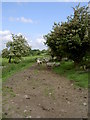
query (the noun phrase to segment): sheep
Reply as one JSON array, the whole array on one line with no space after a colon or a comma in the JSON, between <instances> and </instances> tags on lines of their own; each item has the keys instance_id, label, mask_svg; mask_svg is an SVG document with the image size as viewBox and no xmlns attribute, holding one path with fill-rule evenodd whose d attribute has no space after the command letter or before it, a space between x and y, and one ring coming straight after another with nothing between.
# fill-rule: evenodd
<instances>
[{"instance_id":1,"label":"sheep","mask_svg":"<svg viewBox=\"0 0 90 120\"><path fill-rule=\"evenodd\" d=\"M46 63L45 58L43 58L42 61L44 63Z\"/></svg>"},{"instance_id":2,"label":"sheep","mask_svg":"<svg viewBox=\"0 0 90 120\"><path fill-rule=\"evenodd\" d=\"M55 63L56 68L58 66L60 66L60 63Z\"/></svg>"},{"instance_id":3,"label":"sheep","mask_svg":"<svg viewBox=\"0 0 90 120\"><path fill-rule=\"evenodd\" d=\"M42 62L40 59L39 59L37 59L37 63L38 65L43 63Z\"/></svg>"},{"instance_id":4,"label":"sheep","mask_svg":"<svg viewBox=\"0 0 90 120\"><path fill-rule=\"evenodd\" d=\"M55 66L55 62L48 62L46 63L47 67L51 67Z\"/></svg>"},{"instance_id":5,"label":"sheep","mask_svg":"<svg viewBox=\"0 0 90 120\"><path fill-rule=\"evenodd\" d=\"M50 61L50 59L48 58L43 58L43 63L46 63Z\"/></svg>"},{"instance_id":6,"label":"sheep","mask_svg":"<svg viewBox=\"0 0 90 120\"><path fill-rule=\"evenodd\" d=\"M46 58L45 61L46 63L49 62L49 59Z\"/></svg>"},{"instance_id":7,"label":"sheep","mask_svg":"<svg viewBox=\"0 0 90 120\"><path fill-rule=\"evenodd\" d=\"M51 67L56 66L54 67L60 66L60 63L51 62L47 62L46 65L47 67Z\"/></svg>"},{"instance_id":8,"label":"sheep","mask_svg":"<svg viewBox=\"0 0 90 120\"><path fill-rule=\"evenodd\" d=\"M68 61L68 60L67 56L66 58L62 58L63 61Z\"/></svg>"}]
</instances>

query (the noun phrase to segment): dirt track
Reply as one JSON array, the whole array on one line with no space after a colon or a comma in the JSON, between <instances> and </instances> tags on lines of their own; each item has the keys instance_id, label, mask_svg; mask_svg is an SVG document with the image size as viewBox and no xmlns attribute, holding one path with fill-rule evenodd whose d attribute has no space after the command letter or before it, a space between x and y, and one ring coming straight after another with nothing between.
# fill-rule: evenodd
<instances>
[{"instance_id":1,"label":"dirt track","mask_svg":"<svg viewBox=\"0 0 90 120\"><path fill-rule=\"evenodd\" d=\"M34 65L28 69L23 71L16 74L6 81L3 85L3 117L10 118L24 118L28 117L37 118L82 118L87 117L88 110L87 93L88 93L87 89L75 88L75 86L70 81L63 77L52 72L52 70L50 70L43 66L44 67L36 66L38 65Z\"/></svg>"}]
</instances>

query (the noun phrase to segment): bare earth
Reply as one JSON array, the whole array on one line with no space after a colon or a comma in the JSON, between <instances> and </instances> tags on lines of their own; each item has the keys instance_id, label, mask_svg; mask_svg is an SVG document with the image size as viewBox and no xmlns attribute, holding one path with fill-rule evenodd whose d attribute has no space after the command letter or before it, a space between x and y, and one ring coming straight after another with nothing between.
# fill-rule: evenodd
<instances>
[{"instance_id":1,"label":"bare earth","mask_svg":"<svg viewBox=\"0 0 90 120\"><path fill-rule=\"evenodd\" d=\"M72 82L71 82L65 78L52 72L52 70L45 67L46 66L41 67L34 64L32 67L16 74L6 81L3 85L3 117L8 118L52 118L87 118L88 108L88 89L76 88L75 87Z\"/></svg>"}]
</instances>

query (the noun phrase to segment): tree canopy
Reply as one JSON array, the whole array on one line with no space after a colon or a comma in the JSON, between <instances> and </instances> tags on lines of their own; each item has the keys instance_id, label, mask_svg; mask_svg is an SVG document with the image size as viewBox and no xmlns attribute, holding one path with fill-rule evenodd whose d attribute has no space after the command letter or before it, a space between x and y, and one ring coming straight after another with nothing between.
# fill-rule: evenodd
<instances>
[{"instance_id":1,"label":"tree canopy","mask_svg":"<svg viewBox=\"0 0 90 120\"><path fill-rule=\"evenodd\" d=\"M9 63L11 63L11 59L13 58L14 59L21 59L21 57L29 55L31 47L30 49L30 47L25 38L26 37L24 37L21 35L16 35L12 34L12 41L7 42L6 44L6 48L4 49L3 49L2 53L2 57L6 57L9 58Z\"/></svg>"},{"instance_id":2,"label":"tree canopy","mask_svg":"<svg viewBox=\"0 0 90 120\"><path fill-rule=\"evenodd\" d=\"M80 63L83 59L83 58L87 52L90 48L90 41L88 35L88 20L87 7L83 6L85 7L80 7L80 5L79 5L74 8L73 7L74 15L71 15L67 17L67 21L65 22L61 22L61 24L59 23L54 23L54 25L51 31L46 35L44 37L46 41L45 43L51 50L51 54L52 54L61 60L63 56L64 58L65 56L74 61L75 65L76 64Z\"/></svg>"}]
</instances>

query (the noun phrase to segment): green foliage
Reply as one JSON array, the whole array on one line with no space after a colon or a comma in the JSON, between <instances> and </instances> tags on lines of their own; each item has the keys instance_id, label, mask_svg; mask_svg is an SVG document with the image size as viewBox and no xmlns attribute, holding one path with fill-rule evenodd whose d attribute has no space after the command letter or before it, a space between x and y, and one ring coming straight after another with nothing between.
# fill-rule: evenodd
<instances>
[{"instance_id":1,"label":"green foliage","mask_svg":"<svg viewBox=\"0 0 90 120\"><path fill-rule=\"evenodd\" d=\"M61 59L62 57L63 55L64 57L64 53L63 49L64 51L64 46L61 44L63 44L62 37L60 34L62 34L60 32L61 28L60 24L58 24L54 23L53 30L54 31L50 31L52 32L44 36L45 40L46 38L46 43L45 44L49 46L49 51L50 49L51 55L52 57L56 56L58 58L56 59Z\"/></svg>"},{"instance_id":2,"label":"green foliage","mask_svg":"<svg viewBox=\"0 0 90 120\"><path fill-rule=\"evenodd\" d=\"M34 56L35 55L40 55L41 53L42 52L38 49L33 49L35 50L30 50L30 54Z\"/></svg>"},{"instance_id":3,"label":"green foliage","mask_svg":"<svg viewBox=\"0 0 90 120\"><path fill-rule=\"evenodd\" d=\"M61 60L63 56L64 57L67 57L72 60L73 60L75 64L77 64L81 62L82 60L83 62L83 58L90 49L90 41L88 37L88 19L87 8L85 7L80 7L78 6L80 5L76 6L76 8L73 8L74 12L74 15L68 16L67 18L67 22L62 22L61 24L59 23L54 23L54 25L52 31L46 35L44 37L46 41L45 44L49 47L51 51L51 55L56 57Z\"/></svg>"},{"instance_id":4,"label":"green foliage","mask_svg":"<svg viewBox=\"0 0 90 120\"><path fill-rule=\"evenodd\" d=\"M74 61L74 62L79 63L80 63L88 50L88 49L90 46L90 42L88 36L88 18L87 11L85 7L81 7L81 9L79 6L75 6L77 7L72 9L74 9L74 14L73 18L69 17L71 18L68 18L68 26L67 26L69 31L68 32L66 35L66 48L67 54L70 56L68 57Z\"/></svg>"},{"instance_id":5,"label":"green foliage","mask_svg":"<svg viewBox=\"0 0 90 120\"><path fill-rule=\"evenodd\" d=\"M37 55L46 55L47 54L48 56L48 50L42 49L44 50L35 49L34 50L30 50L30 55L34 56Z\"/></svg>"},{"instance_id":6,"label":"green foliage","mask_svg":"<svg viewBox=\"0 0 90 120\"><path fill-rule=\"evenodd\" d=\"M15 64L12 60L12 64L8 63L8 60L6 58L2 58L2 66L4 66L2 70L2 80L5 81L6 80L11 76L17 72L27 68L30 67L34 62L35 64L36 58L43 58L43 56L25 56L27 57L22 57L22 61L18 64ZM1 59L0 58L0 60L1 60Z\"/></svg>"},{"instance_id":7,"label":"green foliage","mask_svg":"<svg viewBox=\"0 0 90 120\"><path fill-rule=\"evenodd\" d=\"M6 96L7 94L8 93L10 97L15 97L16 95L13 91L13 89L9 87L4 87L2 91L3 91L3 96Z\"/></svg>"},{"instance_id":8,"label":"green foliage","mask_svg":"<svg viewBox=\"0 0 90 120\"><path fill-rule=\"evenodd\" d=\"M76 86L78 86L86 88L88 87L88 73L82 73L82 70L78 69L77 70L74 66L74 63L72 61L68 61L68 62L63 61L62 60L61 65L60 67L55 67L53 68L54 72L58 73L59 74L68 78L68 79L73 81Z\"/></svg>"},{"instance_id":9,"label":"green foliage","mask_svg":"<svg viewBox=\"0 0 90 120\"><path fill-rule=\"evenodd\" d=\"M6 48L2 50L2 57L4 58L8 58L9 56L9 52L7 48Z\"/></svg>"},{"instance_id":10,"label":"green foliage","mask_svg":"<svg viewBox=\"0 0 90 120\"><path fill-rule=\"evenodd\" d=\"M25 38L21 35L17 36L19 35L13 35L12 33L12 37L13 41L11 41L7 42L6 46L7 48L2 51L2 57L10 58L9 59L9 63L11 63L11 60L12 58L18 63L19 60L20 62L21 57L29 55L30 51L30 47L27 42ZM18 61L17 60L18 58Z\"/></svg>"},{"instance_id":11,"label":"green foliage","mask_svg":"<svg viewBox=\"0 0 90 120\"><path fill-rule=\"evenodd\" d=\"M8 63L7 59L5 58L2 59L2 65L4 66L2 70L2 80L4 81L17 72L29 67L34 63L37 56L32 56L34 57L29 56L27 57L23 57L21 62L18 64L16 64L12 62L12 64Z\"/></svg>"}]
</instances>

